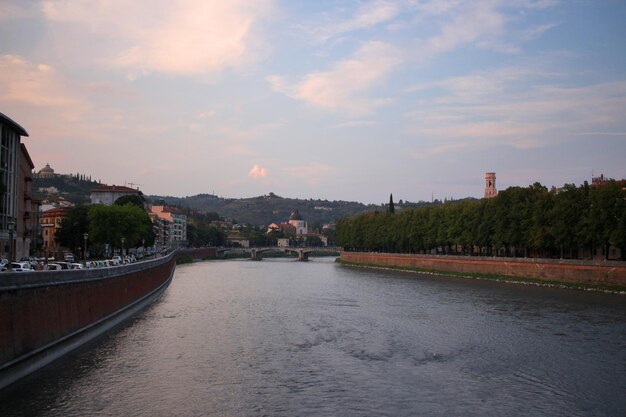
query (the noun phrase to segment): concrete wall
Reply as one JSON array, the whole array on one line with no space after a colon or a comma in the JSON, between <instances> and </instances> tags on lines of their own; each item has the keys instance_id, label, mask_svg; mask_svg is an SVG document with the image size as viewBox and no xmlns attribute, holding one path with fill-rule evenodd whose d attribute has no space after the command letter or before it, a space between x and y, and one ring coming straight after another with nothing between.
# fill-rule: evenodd
<instances>
[{"instance_id":1,"label":"concrete wall","mask_svg":"<svg viewBox=\"0 0 626 417\"><path fill-rule=\"evenodd\" d=\"M61 340L115 313L163 286L168 282L175 266L175 254L165 257L121 267L76 271L57 271L22 273L0 273L0 370L6 368L39 350L49 347Z\"/></svg>"},{"instance_id":2,"label":"concrete wall","mask_svg":"<svg viewBox=\"0 0 626 417\"><path fill-rule=\"evenodd\" d=\"M574 283L601 285L615 285L626 286L626 264L622 262L589 262L566 260L557 260L513 258L470 257L371 253L349 252L341 252L340 260L347 262L366 265L374 265L384 267L397 267L446 272L490 274Z\"/></svg>"}]
</instances>

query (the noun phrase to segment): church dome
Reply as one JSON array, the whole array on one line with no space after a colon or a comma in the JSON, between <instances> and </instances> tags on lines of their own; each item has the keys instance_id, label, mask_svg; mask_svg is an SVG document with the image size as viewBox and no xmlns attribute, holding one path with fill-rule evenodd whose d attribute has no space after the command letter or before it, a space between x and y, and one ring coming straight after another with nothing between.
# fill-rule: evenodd
<instances>
[{"instance_id":1,"label":"church dome","mask_svg":"<svg viewBox=\"0 0 626 417\"><path fill-rule=\"evenodd\" d=\"M296 210L292 212L289 218L289 221L293 221L295 220L300 221L304 220L302 216L300 214L297 209Z\"/></svg>"},{"instance_id":2,"label":"church dome","mask_svg":"<svg viewBox=\"0 0 626 417\"><path fill-rule=\"evenodd\" d=\"M49 164L45 164L47 165L38 172L41 174L54 174L54 170L51 168Z\"/></svg>"}]
</instances>

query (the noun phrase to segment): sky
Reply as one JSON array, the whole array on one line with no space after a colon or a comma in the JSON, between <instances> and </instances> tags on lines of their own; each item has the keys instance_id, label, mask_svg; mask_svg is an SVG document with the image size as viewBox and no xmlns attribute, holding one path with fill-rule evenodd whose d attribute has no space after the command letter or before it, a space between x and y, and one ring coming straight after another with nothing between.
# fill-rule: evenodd
<instances>
[{"instance_id":1,"label":"sky","mask_svg":"<svg viewBox=\"0 0 626 417\"><path fill-rule=\"evenodd\" d=\"M301 0L133 0L0 0L0 111L24 127L30 135L23 139L38 170L48 163L59 173L83 173L110 185L136 184L145 194L188 196L205 193L237 199L274 193L284 197L385 203L392 192L396 202L483 196L485 172L496 172L498 189L540 182L548 187L590 181L593 174L626 179L626 0L399 0L395 1Z\"/></svg>"}]
</instances>

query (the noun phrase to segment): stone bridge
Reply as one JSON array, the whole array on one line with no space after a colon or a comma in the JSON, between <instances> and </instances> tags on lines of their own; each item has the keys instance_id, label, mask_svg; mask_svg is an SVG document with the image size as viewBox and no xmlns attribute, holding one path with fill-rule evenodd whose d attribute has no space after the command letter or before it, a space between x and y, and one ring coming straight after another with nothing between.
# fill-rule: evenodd
<instances>
[{"instance_id":1,"label":"stone bridge","mask_svg":"<svg viewBox=\"0 0 626 417\"><path fill-rule=\"evenodd\" d=\"M238 253L243 253L250 254L251 260L261 260L261 253L270 251L277 252L281 252L298 255L298 261L308 261L309 255L313 252L340 253L342 249L338 247L261 247L257 248L217 248L217 255L222 255L227 252Z\"/></svg>"}]
</instances>

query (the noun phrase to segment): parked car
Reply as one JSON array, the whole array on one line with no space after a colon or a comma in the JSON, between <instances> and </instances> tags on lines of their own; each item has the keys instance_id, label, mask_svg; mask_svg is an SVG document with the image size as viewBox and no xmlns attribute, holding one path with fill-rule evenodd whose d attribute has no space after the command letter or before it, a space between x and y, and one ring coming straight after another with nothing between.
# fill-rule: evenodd
<instances>
[{"instance_id":1,"label":"parked car","mask_svg":"<svg viewBox=\"0 0 626 417\"><path fill-rule=\"evenodd\" d=\"M79 263L71 263L70 265L70 269L85 269L85 266L83 264Z\"/></svg>"},{"instance_id":2,"label":"parked car","mask_svg":"<svg viewBox=\"0 0 626 417\"><path fill-rule=\"evenodd\" d=\"M55 263L48 263L47 266L48 270L52 270L50 271L56 270L60 270L64 269L59 264Z\"/></svg>"},{"instance_id":3,"label":"parked car","mask_svg":"<svg viewBox=\"0 0 626 417\"><path fill-rule=\"evenodd\" d=\"M12 261L11 266L12 271L17 272L28 272L33 271L33 269L29 262L13 262Z\"/></svg>"},{"instance_id":4,"label":"parked car","mask_svg":"<svg viewBox=\"0 0 626 417\"><path fill-rule=\"evenodd\" d=\"M70 269L69 265L71 264L67 262L56 262L56 264L60 265L61 269L65 270Z\"/></svg>"}]
</instances>

